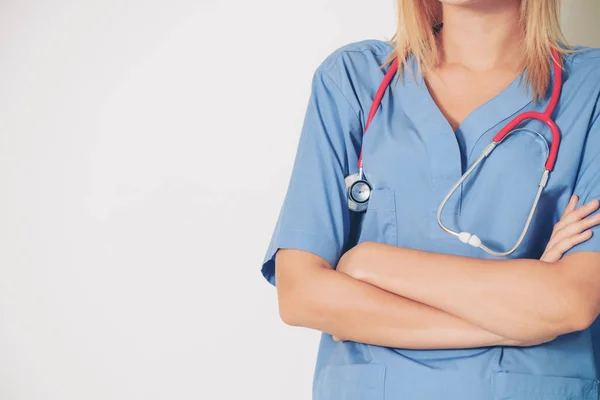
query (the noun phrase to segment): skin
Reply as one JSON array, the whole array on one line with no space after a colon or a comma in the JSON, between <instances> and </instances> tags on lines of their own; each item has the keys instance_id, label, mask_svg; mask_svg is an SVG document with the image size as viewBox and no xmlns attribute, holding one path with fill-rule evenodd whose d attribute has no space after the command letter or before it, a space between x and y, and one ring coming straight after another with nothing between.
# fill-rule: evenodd
<instances>
[{"instance_id":1,"label":"skin","mask_svg":"<svg viewBox=\"0 0 600 400\"><path fill-rule=\"evenodd\" d=\"M338 271L385 290L440 309L500 336L520 341L552 337L588 328L600 312L600 281L597 277L600 270L600 254L595 252L583 252L571 254L556 261L523 259L501 260L488 260L424 252L371 242L358 244L357 257L353 249L339 261ZM554 239L543 256L552 259L559 251L582 238L581 233L600 222L600 214L581 220L580 216L597 210L600 203L595 199L579 209L566 213L555 229Z\"/></svg>"},{"instance_id":2,"label":"skin","mask_svg":"<svg viewBox=\"0 0 600 400\"><path fill-rule=\"evenodd\" d=\"M584 219L587 215L593 212L598 208L598 200L588 203L577 209L578 196L573 195L566 207L559 221L554 227L551 237L541 258L542 261L553 263L559 261L564 253L576 245L589 239L592 235L590 228L596 225L600 214L590 218Z\"/></svg>"},{"instance_id":3,"label":"skin","mask_svg":"<svg viewBox=\"0 0 600 400\"><path fill-rule=\"evenodd\" d=\"M547 342L558 335L586 328L600 311L600 253L581 252L562 258L563 253L579 242L589 239L589 228L600 223L600 216L585 218L598 208L598 200L576 209L577 199L573 197L556 226L541 260L487 260L425 252L369 242L362 243L344 254L335 269L323 259L311 253L293 249L278 249L276 260L276 275L280 317L289 325L306 327L329 333L337 340L347 340L383 346L416 349L463 348L499 345L528 346ZM522 30L517 29L519 16L519 1L502 0L444 1L444 27L440 38L444 62L425 76L429 91L454 130L470 112L505 88L523 68L518 53Z\"/></svg>"},{"instance_id":4,"label":"skin","mask_svg":"<svg viewBox=\"0 0 600 400\"><path fill-rule=\"evenodd\" d=\"M311 253L293 249L278 249L276 260L276 274L280 316L287 325L306 327L333 334L335 340L347 340L383 346L416 349L466 348L497 345L520 346L530 346L552 340L557 334L543 332L513 340L492 332L443 310L395 294L369 283L370 271L366 266L375 265L370 258L376 257L377 263L386 260L385 255L400 256L387 261L402 261L401 248L366 242L345 253L335 270L323 259ZM562 252L589 238L589 228L599 222L597 217L584 218L598 208L597 203L591 202L575 210L578 198L574 195L555 228L542 260L549 268L562 258ZM399 252L389 252L393 248Z\"/></svg>"},{"instance_id":5,"label":"skin","mask_svg":"<svg viewBox=\"0 0 600 400\"><path fill-rule=\"evenodd\" d=\"M444 26L438 37L438 47L442 49L443 62L438 68L425 74L425 80L430 93L453 130L456 131L461 122L476 108L502 92L522 71L524 67L523 53L518 45L524 32L519 23L520 13L520 2L513 0L491 1L442 1L444 9Z\"/></svg>"}]
</instances>

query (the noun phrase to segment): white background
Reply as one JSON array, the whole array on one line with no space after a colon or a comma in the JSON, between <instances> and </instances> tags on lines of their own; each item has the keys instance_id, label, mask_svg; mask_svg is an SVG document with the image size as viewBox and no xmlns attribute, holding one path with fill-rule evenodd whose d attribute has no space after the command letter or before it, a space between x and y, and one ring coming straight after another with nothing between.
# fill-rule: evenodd
<instances>
[{"instance_id":1,"label":"white background","mask_svg":"<svg viewBox=\"0 0 600 400\"><path fill-rule=\"evenodd\" d=\"M287 327L278 319L275 290L260 276L260 268L287 185L314 70L327 55L345 43L369 38L388 39L393 35L395 19L394 1L305 0L300 2L229 0L102 0L0 1L0 400L215 399L309 400L318 336L317 332ZM599 0L568 0L565 30L573 43L600 46L600 31L594 27L600 15Z\"/></svg>"}]
</instances>

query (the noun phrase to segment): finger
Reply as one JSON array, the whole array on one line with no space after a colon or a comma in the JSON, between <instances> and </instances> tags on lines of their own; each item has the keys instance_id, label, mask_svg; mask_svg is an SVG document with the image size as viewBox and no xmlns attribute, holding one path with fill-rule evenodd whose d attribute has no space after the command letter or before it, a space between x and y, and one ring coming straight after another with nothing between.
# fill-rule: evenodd
<instances>
[{"instance_id":1,"label":"finger","mask_svg":"<svg viewBox=\"0 0 600 400\"><path fill-rule=\"evenodd\" d=\"M553 247L549 253L547 258L552 259L551 263L552 262L557 261L564 256L562 255L576 245L585 241L592 237L592 230L587 230L585 231L573 236L571 236L559 242Z\"/></svg>"},{"instance_id":2,"label":"finger","mask_svg":"<svg viewBox=\"0 0 600 400\"><path fill-rule=\"evenodd\" d=\"M589 217L581 221L572 224L554 233L551 237L546 247L548 249L554 246L558 243L570 237L575 236L591 228L600 224L600 213L591 217Z\"/></svg>"},{"instance_id":3,"label":"finger","mask_svg":"<svg viewBox=\"0 0 600 400\"><path fill-rule=\"evenodd\" d=\"M577 235L572 236L567 239L558 242L551 246L550 244L540 259L541 261L548 262L555 262L561 259L565 252L577 244L590 238L591 236L591 231L587 231L581 233Z\"/></svg>"},{"instance_id":4,"label":"finger","mask_svg":"<svg viewBox=\"0 0 600 400\"><path fill-rule=\"evenodd\" d=\"M600 213L589 217L585 218L576 222L572 223L553 233L553 234L548 244L555 243L562 240L567 237L575 235L580 233L595 226L600 224Z\"/></svg>"},{"instance_id":5,"label":"finger","mask_svg":"<svg viewBox=\"0 0 600 400\"><path fill-rule=\"evenodd\" d=\"M570 199L566 207L561 216L561 220L563 218L575 209L575 207L578 201L578 196L575 194L573 194Z\"/></svg>"},{"instance_id":6,"label":"finger","mask_svg":"<svg viewBox=\"0 0 600 400\"><path fill-rule=\"evenodd\" d=\"M600 202L596 199L591 201L576 209L568 214L555 225L555 229L561 230L566 226L575 222L587 216L598 209Z\"/></svg>"}]
</instances>

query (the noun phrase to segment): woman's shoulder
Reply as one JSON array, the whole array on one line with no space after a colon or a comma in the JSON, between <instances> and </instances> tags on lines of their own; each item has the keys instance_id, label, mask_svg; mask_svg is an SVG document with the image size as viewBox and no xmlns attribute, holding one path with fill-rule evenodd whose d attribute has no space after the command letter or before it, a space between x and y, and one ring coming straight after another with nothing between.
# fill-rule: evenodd
<instances>
[{"instance_id":1,"label":"woman's shoulder","mask_svg":"<svg viewBox=\"0 0 600 400\"><path fill-rule=\"evenodd\" d=\"M318 69L327 72L331 72L337 68L342 68L349 63L358 68L363 67L370 67L372 63L377 63L381 64L389 55L394 49L393 42L375 39L365 39L365 40L350 42L336 48L329 53L322 62Z\"/></svg>"},{"instance_id":2,"label":"woman's shoulder","mask_svg":"<svg viewBox=\"0 0 600 400\"><path fill-rule=\"evenodd\" d=\"M355 110L365 110L370 106L370 102L382 79L385 74L386 69L382 68L389 56L394 50L393 42L374 39L366 39L347 43L332 50L322 61L316 70L316 74L325 75L339 88Z\"/></svg>"},{"instance_id":3,"label":"woman's shoulder","mask_svg":"<svg viewBox=\"0 0 600 400\"><path fill-rule=\"evenodd\" d=\"M587 46L574 46L572 48L573 52L567 57L571 62L576 64L583 63L589 63L600 62L600 48Z\"/></svg>"},{"instance_id":4,"label":"woman's shoulder","mask_svg":"<svg viewBox=\"0 0 600 400\"><path fill-rule=\"evenodd\" d=\"M585 46L574 46L571 53L566 56L566 61L565 66L569 79L596 80L600 86L600 48Z\"/></svg>"},{"instance_id":5,"label":"woman's shoulder","mask_svg":"<svg viewBox=\"0 0 600 400\"><path fill-rule=\"evenodd\" d=\"M590 121L597 121L600 116L600 48L585 46L574 46L572 52L566 56L565 68L566 76L562 97L566 97L563 105L565 113L575 120ZM588 133L594 132L596 140L586 142L586 146L597 146L597 142L600 131L597 129L590 129L591 125L588 125Z\"/></svg>"},{"instance_id":6,"label":"woman's shoulder","mask_svg":"<svg viewBox=\"0 0 600 400\"><path fill-rule=\"evenodd\" d=\"M317 69L317 73L323 73L328 75L337 83L343 86L349 83L354 86L365 84L369 86L375 81L380 78L383 72L382 67L388 57L394 50L392 42L388 41L373 39L364 40L347 43L332 50L322 61Z\"/></svg>"}]
</instances>

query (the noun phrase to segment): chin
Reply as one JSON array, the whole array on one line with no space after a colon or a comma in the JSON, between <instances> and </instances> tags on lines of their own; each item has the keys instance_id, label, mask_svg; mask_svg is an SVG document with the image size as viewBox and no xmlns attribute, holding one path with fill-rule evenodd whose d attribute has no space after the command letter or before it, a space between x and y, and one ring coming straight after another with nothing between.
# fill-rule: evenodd
<instances>
[{"instance_id":1,"label":"chin","mask_svg":"<svg viewBox=\"0 0 600 400\"><path fill-rule=\"evenodd\" d=\"M455 5L462 6L478 4L493 3L497 1L503 1L501 0L440 0L441 3L451 5Z\"/></svg>"}]
</instances>

